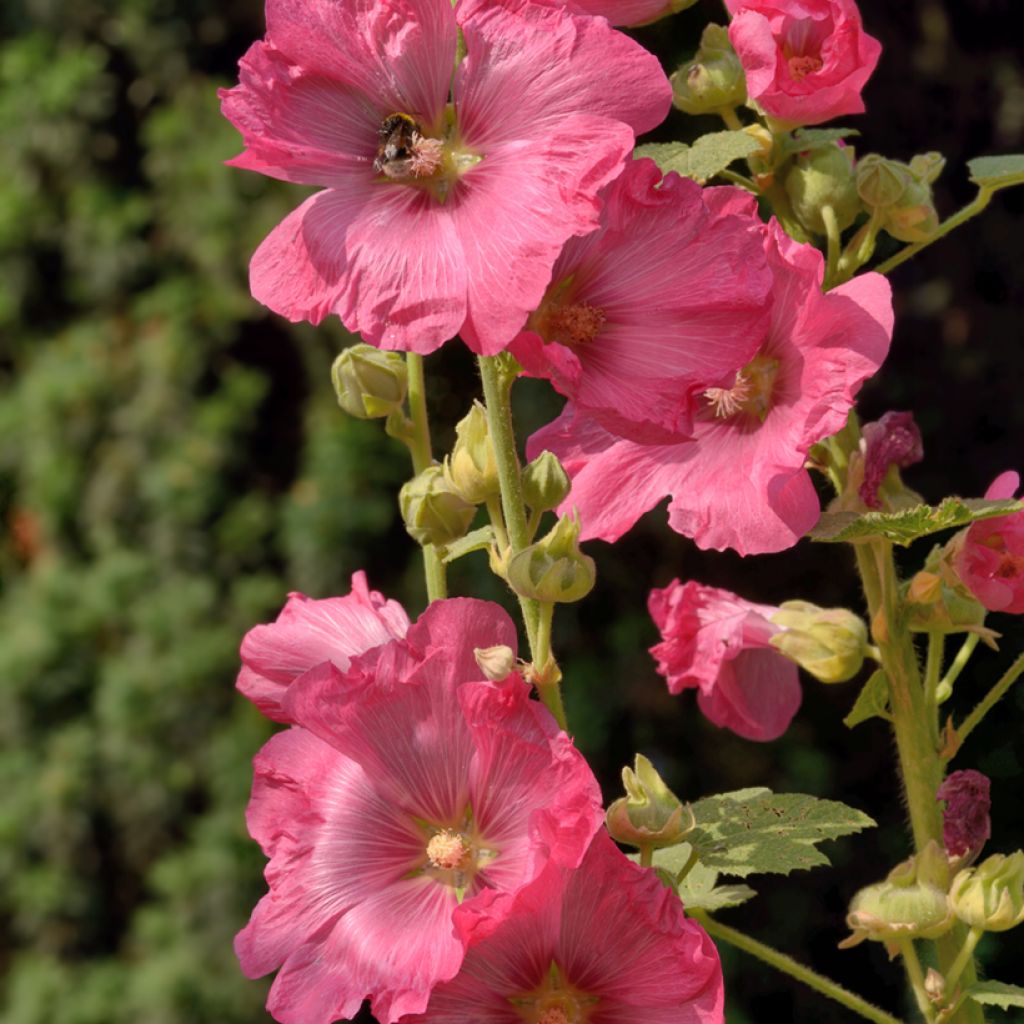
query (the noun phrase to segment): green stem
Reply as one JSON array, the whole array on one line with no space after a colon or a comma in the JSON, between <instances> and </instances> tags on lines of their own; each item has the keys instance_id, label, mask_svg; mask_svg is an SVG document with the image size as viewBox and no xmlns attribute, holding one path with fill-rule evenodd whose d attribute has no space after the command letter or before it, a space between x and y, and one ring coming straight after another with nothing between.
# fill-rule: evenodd
<instances>
[{"instance_id":1,"label":"green stem","mask_svg":"<svg viewBox=\"0 0 1024 1024\"><path fill-rule=\"evenodd\" d=\"M1011 687L1024 671L1024 654L1021 654L992 688L972 711L957 730L958 748L991 709Z\"/></svg>"},{"instance_id":2,"label":"green stem","mask_svg":"<svg viewBox=\"0 0 1024 1024\"><path fill-rule=\"evenodd\" d=\"M886 274L985 209L989 204L994 193L991 189L982 187L973 201L942 223L929 239L910 244L874 268L877 272Z\"/></svg>"},{"instance_id":3,"label":"green stem","mask_svg":"<svg viewBox=\"0 0 1024 1024\"><path fill-rule=\"evenodd\" d=\"M941 705L951 696L954 684L966 666L980 640L980 635L975 633L969 633L946 673L937 685L936 696L937 704Z\"/></svg>"},{"instance_id":4,"label":"green stem","mask_svg":"<svg viewBox=\"0 0 1024 1024\"><path fill-rule=\"evenodd\" d=\"M498 544L500 552L504 552L509 544L503 516L500 497L493 496L486 499L486 507Z\"/></svg>"},{"instance_id":5,"label":"green stem","mask_svg":"<svg viewBox=\"0 0 1024 1024\"><path fill-rule=\"evenodd\" d=\"M728 128L733 131L738 131L742 130L744 126L738 117L734 108L730 107L723 107L717 111Z\"/></svg>"},{"instance_id":6,"label":"green stem","mask_svg":"<svg viewBox=\"0 0 1024 1024\"><path fill-rule=\"evenodd\" d=\"M855 544L854 548L868 603L874 639L879 648L890 689L890 703L900 768L915 846L918 853L932 841L942 844L942 817L935 795L943 777L944 763L932 736L925 704L925 695L912 638L900 612L897 582L891 544L883 540L866 544ZM958 956L967 930L959 921L952 931L935 941L939 970L945 975ZM951 1020L951 1024L984 1024L984 1017L979 1004L967 1002ZM966 985L978 980L973 959L965 967L963 973Z\"/></svg>"},{"instance_id":7,"label":"green stem","mask_svg":"<svg viewBox=\"0 0 1024 1024\"><path fill-rule=\"evenodd\" d=\"M928 641L924 684L925 688L925 702L933 742L937 747L939 743L938 701L937 696L944 655L944 635L937 632L930 632L928 636Z\"/></svg>"},{"instance_id":8,"label":"green stem","mask_svg":"<svg viewBox=\"0 0 1024 1024\"><path fill-rule=\"evenodd\" d=\"M821 207L821 217L826 229L827 241L827 258L824 282L824 291L832 287L834 278L838 270L838 265L841 253L841 232L834 209L830 204L826 204Z\"/></svg>"},{"instance_id":9,"label":"green stem","mask_svg":"<svg viewBox=\"0 0 1024 1024\"><path fill-rule=\"evenodd\" d=\"M408 381L408 401L412 428L407 442L409 447L415 473L420 473L433 464L433 459L426 399L423 356L410 352L406 356ZM427 544L422 547L428 602L442 599L447 596L446 567L434 545Z\"/></svg>"},{"instance_id":10,"label":"green stem","mask_svg":"<svg viewBox=\"0 0 1024 1024\"><path fill-rule=\"evenodd\" d=\"M821 975L788 956L730 927L723 925L702 911L696 910L689 914L701 923L710 936L722 940L756 957L781 972L793 977L809 987L845 1006L851 1011L876 1024L903 1024L899 1019L875 1006L831 980Z\"/></svg>"},{"instance_id":11,"label":"green stem","mask_svg":"<svg viewBox=\"0 0 1024 1024\"><path fill-rule=\"evenodd\" d=\"M694 847L683 867L678 873L676 877L676 886L680 885L693 868L699 861L699 851Z\"/></svg>"},{"instance_id":12,"label":"green stem","mask_svg":"<svg viewBox=\"0 0 1024 1024\"><path fill-rule=\"evenodd\" d=\"M870 218L855 234L848 242L839 260L833 282L833 286L849 280L856 272L873 254L878 233L881 228L884 217L875 209Z\"/></svg>"},{"instance_id":13,"label":"green stem","mask_svg":"<svg viewBox=\"0 0 1024 1024\"><path fill-rule=\"evenodd\" d=\"M515 442L510 400L511 380L504 380L499 363L499 357L481 355L478 360L482 380L489 431L494 446L501 491L501 501L509 545L513 555L527 547L530 541L522 488L520 465ZM532 657L535 655L539 614L539 602L520 596L520 603Z\"/></svg>"},{"instance_id":14,"label":"green stem","mask_svg":"<svg viewBox=\"0 0 1024 1024\"><path fill-rule=\"evenodd\" d=\"M935 1019L934 1009L929 999L926 991L924 974L912 940L908 938L903 938L896 943L898 947L919 1008L926 1021L931 1022Z\"/></svg>"},{"instance_id":15,"label":"green stem","mask_svg":"<svg viewBox=\"0 0 1024 1024\"><path fill-rule=\"evenodd\" d=\"M554 602L540 602L535 644L533 650L533 656L535 675L534 679L540 699L551 712L561 728L567 731L567 722L560 684L561 674L553 659L551 647L552 624L555 606Z\"/></svg>"},{"instance_id":16,"label":"green stem","mask_svg":"<svg viewBox=\"0 0 1024 1024\"><path fill-rule=\"evenodd\" d=\"M723 169L718 172L717 176L756 195L760 193L756 184L751 178L731 170Z\"/></svg>"},{"instance_id":17,"label":"green stem","mask_svg":"<svg viewBox=\"0 0 1024 1024\"><path fill-rule=\"evenodd\" d=\"M983 929L972 927L968 933L959 954L946 975L946 991L950 993L954 991L962 973L973 957L974 950L984 933Z\"/></svg>"}]
</instances>

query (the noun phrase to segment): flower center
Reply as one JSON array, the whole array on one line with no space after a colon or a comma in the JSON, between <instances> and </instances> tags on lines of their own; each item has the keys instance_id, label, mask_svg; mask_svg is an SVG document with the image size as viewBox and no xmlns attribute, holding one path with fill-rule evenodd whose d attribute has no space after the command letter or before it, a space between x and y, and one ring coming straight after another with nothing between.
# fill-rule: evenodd
<instances>
[{"instance_id":1,"label":"flower center","mask_svg":"<svg viewBox=\"0 0 1024 1024\"><path fill-rule=\"evenodd\" d=\"M823 64L822 60L818 57L807 55L793 56L788 59L788 66L790 74L793 79L798 81L804 78L808 75L821 70Z\"/></svg>"},{"instance_id":2,"label":"flower center","mask_svg":"<svg viewBox=\"0 0 1024 1024\"><path fill-rule=\"evenodd\" d=\"M413 819L424 836L423 858L412 868L410 877L424 875L443 885L455 890L459 900L474 881L499 855L499 850L490 847L476 829L471 808L467 806L458 822L439 825L420 819Z\"/></svg>"},{"instance_id":3,"label":"flower center","mask_svg":"<svg viewBox=\"0 0 1024 1024\"><path fill-rule=\"evenodd\" d=\"M703 392L715 417L722 419L746 412L763 422L771 408L774 387L779 368L779 360L765 355L758 355L737 373L732 388L709 388Z\"/></svg>"},{"instance_id":4,"label":"flower center","mask_svg":"<svg viewBox=\"0 0 1024 1024\"><path fill-rule=\"evenodd\" d=\"M1003 552L1002 557L998 566L993 574L994 578L1005 580L1014 580L1024 577L1024 557L1013 554L1009 552Z\"/></svg>"},{"instance_id":5,"label":"flower center","mask_svg":"<svg viewBox=\"0 0 1024 1024\"><path fill-rule=\"evenodd\" d=\"M511 997L509 1001L519 1014L522 1020L528 1024L586 1024L593 1009L599 1001L598 997L590 996L574 987L567 981L558 965L552 961L545 979L533 990Z\"/></svg>"},{"instance_id":6,"label":"flower center","mask_svg":"<svg viewBox=\"0 0 1024 1024\"><path fill-rule=\"evenodd\" d=\"M461 834L446 828L432 837L427 845L426 852L428 860L436 868L447 871L464 870L469 867L473 859L473 848L471 842Z\"/></svg>"},{"instance_id":7,"label":"flower center","mask_svg":"<svg viewBox=\"0 0 1024 1024\"><path fill-rule=\"evenodd\" d=\"M606 319L604 310L585 302L560 304L554 303L540 310L531 326L548 342L557 342L574 349L587 344L598 335Z\"/></svg>"}]
</instances>

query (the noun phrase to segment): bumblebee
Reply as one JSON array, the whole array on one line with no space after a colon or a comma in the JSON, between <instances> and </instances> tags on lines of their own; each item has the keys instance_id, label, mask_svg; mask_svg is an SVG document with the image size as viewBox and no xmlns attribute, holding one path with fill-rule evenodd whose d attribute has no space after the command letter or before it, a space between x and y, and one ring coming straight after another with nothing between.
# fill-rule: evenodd
<instances>
[{"instance_id":1,"label":"bumblebee","mask_svg":"<svg viewBox=\"0 0 1024 1024\"><path fill-rule=\"evenodd\" d=\"M415 142L420 136L420 128L416 121L407 114L396 112L387 116L382 120L379 130L379 143L373 164L374 172L390 177L402 177L408 173L409 166L414 154L413 149Z\"/></svg>"}]
</instances>

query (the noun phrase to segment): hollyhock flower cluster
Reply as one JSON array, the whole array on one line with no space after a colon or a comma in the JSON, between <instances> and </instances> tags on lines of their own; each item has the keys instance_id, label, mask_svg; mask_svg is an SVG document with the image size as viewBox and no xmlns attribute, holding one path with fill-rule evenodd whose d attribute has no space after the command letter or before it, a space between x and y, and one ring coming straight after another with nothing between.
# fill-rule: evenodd
<instances>
[{"instance_id":1,"label":"hollyhock flower cluster","mask_svg":"<svg viewBox=\"0 0 1024 1024\"><path fill-rule=\"evenodd\" d=\"M677 579L664 588L650 591L648 608L663 640L650 649L660 674L664 676L672 693L677 694L688 688L698 689L698 707L709 720L750 740L769 741L783 735L801 703L801 691L797 667L772 646L771 637L783 631L769 619L780 608L752 603L730 592L691 581L684 584Z\"/></svg>"},{"instance_id":2,"label":"hollyhock flower cluster","mask_svg":"<svg viewBox=\"0 0 1024 1024\"><path fill-rule=\"evenodd\" d=\"M625 859L603 831L595 837L579 869L571 872L551 864L533 884L514 894L490 892L473 906L460 907L455 920L470 947L457 977L437 987L424 1013L408 1018L402 1024L511 1024L522 1021L553 1024L721 1024L723 1017L723 986L717 950L703 929L684 915L680 900L653 875Z\"/></svg>"},{"instance_id":3,"label":"hollyhock flower cluster","mask_svg":"<svg viewBox=\"0 0 1024 1024\"><path fill-rule=\"evenodd\" d=\"M270 860L265 874L270 888L235 941L243 971L253 978L279 968L267 1007L282 1024L324 1024L354 1015L367 996L382 1024L424 1009L433 986L457 974L465 951L451 919L457 906L469 913L490 890L511 893L539 878L549 865L568 870L578 866L603 818L596 780L570 741L516 673L499 683L487 681L474 656L474 649L515 645L515 628L503 610L484 601L458 599L435 602L406 633L350 658L343 670L334 655L292 679L279 694L281 718L296 724L270 739L258 756L247 824ZM280 646L278 663L294 665L299 623L283 615L287 628L269 627L261 637L263 658L270 664L275 643ZM315 659L326 649L320 619L306 618ZM350 614L356 602L332 610Z\"/></svg>"},{"instance_id":4,"label":"hollyhock flower cluster","mask_svg":"<svg viewBox=\"0 0 1024 1024\"><path fill-rule=\"evenodd\" d=\"M733 548L742 554L774 552L790 547L816 523L821 508L805 463L810 446L842 429L860 385L876 372L888 351L893 323L890 285L880 274L865 273L823 295L823 259L818 249L792 241L774 221L767 225L758 220L752 200L735 189L709 189L704 199L719 215L742 214L760 235L773 279L773 305L769 323L751 359L736 368L729 381L707 381L690 437L683 434L669 443L639 443L609 430L607 425L570 402L559 418L532 436L527 449L532 457L546 448L558 456L572 479L572 490L562 509L578 508L583 522L582 538L618 539L641 515L670 494L669 525L704 548ZM678 289L684 286L677 278L664 287Z\"/></svg>"},{"instance_id":5,"label":"hollyhock flower cluster","mask_svg":"<svg viewBox=\"0 0 1024 1024\"><path fill-rule=\"evenodd\" d=\"M240 85L221 92L223 112L242 133L246 149L232 164L297 183L326 186L291 213L259 247L250 265L251 291L259 301L292 320L319 322L332 312L373 346L428 353L459 333L475 351L492 355L506 347L541 300L564 241L598 227L598 192L615 177L631 153L635 134L659 124L670 106L671 88L655 57L601 20L548 0L460 0L454 11L449 0L267 0L267 35L242 58ZM452 75L460 30L467 54Z\"/></svg>"},{"instance_id":6,"label":"hollyhock flower cluster","mask_svg":"<svg viewBox=\"0 0 1024 1024\"><path fill-rule=\"evenodd\" d=\"M991 611L1024 614L1024 511L976 522L956 536L951 543L953 566L958 577L984 607ZM1017 472L1007 471L996 478L986 491L985 498L992 500L1015 498L1020 487L1020 478Z\"/></svg>"},{"instance_id":7,"label":"hollyhock flower cluster","mask_svg":"<svg viewBox=\"0 0 1024 1024\"><path fill-rule=\"evenodd\" d=\"M861 91L873 72L881 55L881 44L863 31L860 14L854 0L725 0L732 19L728 34L745 72L749 97L769 116L789 127L818 124L840 116L864 112Z\"/></svg>"},{"instance_id":8,"label":"hollyhock flower cluster","mask_svg":"<svg viewBox=\"0 0 1024 1024\"><path fill-rule=\"evenodd\" d=\"M582 413L615 434L639 441L669 441L692 430L692 419L702 386L729 378L755 354L768 322L772 279L760 241L747 218L712 213L698 184L673 173L664 177L652 159L634 160L606 191L599 230L569 241L556 262L546 296L510 349L527 373L548 378Z\"/></svg>"},{"instance_id":9,"label":"hollyhock flower cluster","mask_svg":"<svg viewBox=\"0 0 1024 1024\"><path fill-rule=\"evenodd\" d=\"M291 593L285 606L274 623L256 626L247 633L241 645L242 667L235 686L267 716L276 721L289 721L282 707L282 700L288 685L309 670L329 660L341 671L347 671L352 658L374 647L405 635L409 627L408 617L399 603L369 589L365 574L360 571L353 575L350 595L313 601L300 593Z\"/></svg>"}]
</instances>

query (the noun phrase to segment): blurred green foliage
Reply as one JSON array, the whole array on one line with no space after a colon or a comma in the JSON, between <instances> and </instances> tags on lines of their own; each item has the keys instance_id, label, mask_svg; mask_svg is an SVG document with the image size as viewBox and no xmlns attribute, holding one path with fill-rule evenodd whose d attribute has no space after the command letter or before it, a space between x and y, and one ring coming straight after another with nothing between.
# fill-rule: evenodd
<instances>
[{"instance_id":1,"label":"blurred green foliage","mask_svg":"<svg viewBox=\"0 0 1024 1024\"><path fill-rule=\"evenodd\" d=\"M273 618L291 588L319 596L345 591L352 570L366 568L372 584L417 610L422 599L417 559L397 519L394 494L408 472L406 456L375 425L341 417L327 381L331 358L348 339L337 324L291 327L249 299L247 257L296 200L300 190L222 166L240 143L219 113L215 88L232 83L235 61L263 30L260 0L5 0L0 10L0 676L4 699L0 730L0 1024L251 1024L264 1019L265 984L241 977L230 943L262 891L262 855L244 832L251 759L271 728L232 688L240 637L253 623ZM698 578L768 602L801 595L827 605L858 601L853 579L830 549L824 574L821 551L750 561L700 552L666 529L658 510L617 546L593 545L600 581L590 600L559 612L555 638L578 742L613 795L618 767L645 751L682 797L758 784L848 800L885 825L873 838L829 846L839 871L807 875L742 907L737 923L791 951L812 951L819 966L863 991L880 975L872 997L898 1008L899 975L870 949L829 958L849 895L906 853L886 732L869 723L852 736L840 725L857 688L806 686L805 708L783 743L756 746L714 729L658 682L646 649L655 638L643 604L647 590L676 576ZM874 415L891 405L925 410L926 447L962 453L1020 423L1019 378L988 347L963 344L969 326L981 337L1011 337L1020 285L1000 274L996 257L1020 237L995 212L967 243L908 267L902 347L918 362L889 368L867 399ZM870 144L897 157L941 147L955 165L972 81L988 81L998 134L965 140L976 153L1017 145L1024 121L1020 75L980 29L933 30L943 6L931 0L890 6L864 1L869 29L901 40L918 31L920 46L878 70L875 99L905 93L907 60L925 84L918 106L890 110L893 135ZM819 999L723 949L731 988L730 1022L777 1020L844 1020ZM450 345L428 365L438 448L444 448L479 384L466 353ZM1017 842L997 804L1020 780L1022 750L1005 736L980 745L977 766L993 774L998 850ZM643 29L640 37L673 65L693 50L701 28L721 7L705 0L670 23ZM1005 444L972 464L964 454L953 490L974 494L1015 456ZM501 587L470 559L452 568L453 591L504 600ZM539 384L517 388L522 423L537 426L558 406ZM925 105L944 117L912 134ZM682 115L672 115L663 139L685 132ZM942 398L942 377L960 382L961 394ZM920 487L934 501L945 483L926 478ZM948 479L949 463L937 458L926 472Z\"/></svg>"}]
</instances>

